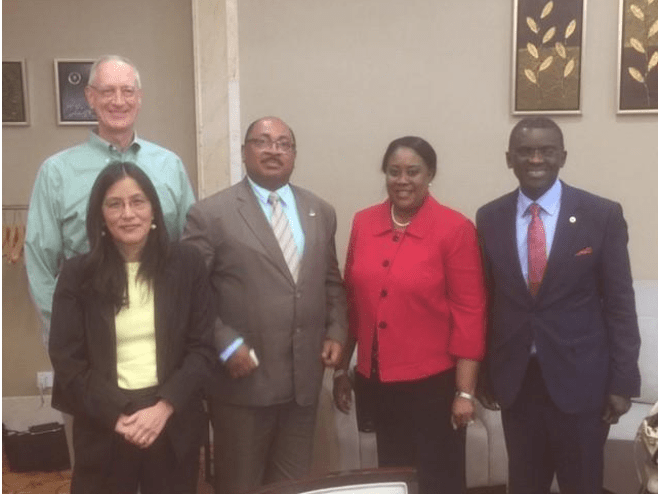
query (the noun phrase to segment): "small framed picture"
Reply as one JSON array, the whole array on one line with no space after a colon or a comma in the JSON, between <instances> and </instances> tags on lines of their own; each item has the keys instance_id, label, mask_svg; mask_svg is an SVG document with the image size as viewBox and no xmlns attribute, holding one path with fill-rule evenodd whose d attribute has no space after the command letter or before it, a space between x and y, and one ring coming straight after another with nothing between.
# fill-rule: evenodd
<instances>
[{"instance_id":1,"label":"small framed picture","mask_svg":"<svg viewBox=\"0 0 658 494\"><path fill-rule=\"evenodd\" d=\"M658 2L651 0L620 0L619 9L619 31L617 113L626 114L658 113Z\"/></svg>"},{"instance_id":2,"label":"small framed picture","mask_svg":"<svg viewBox=\"0 0 658 494\"><path fill-rule=\"evenodd\" d=\"M27 126L30 124L26 73L26 67L25 60L3 60L2 65L2 118L3 126Z\"/></svg>"},{"instance_id":3,"label":"small framed picture","mask_svg":"<svg viewBox=\"0 0 658 494\"><path fill-rule=\"evenodd\" d=\"M55 59L55 78L57 121L58 125L88 125L97 123L95 114L88 105L84 91L89 79L90 70L94 60Z\"/></svg>"},{"instance_id":4,"label":"small framed picture","mask_svg":"<svg viewBox=\"0 0 658 494\"><path fill-rule=\"evenodd\" d=\"M555 1L551 0L514 0L512 71L512 115L533 114L581 114L581 69L583 57L583 41L585 37L585 22L586 0Z\"/></svg>"}]
</instances>

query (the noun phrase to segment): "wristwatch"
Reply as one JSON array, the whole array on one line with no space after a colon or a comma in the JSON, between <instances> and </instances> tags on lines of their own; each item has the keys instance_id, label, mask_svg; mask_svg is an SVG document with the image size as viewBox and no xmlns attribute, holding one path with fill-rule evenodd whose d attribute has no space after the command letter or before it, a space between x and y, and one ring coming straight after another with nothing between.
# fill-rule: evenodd
<instances>
[{"instance_id":1,"label":"wristwatch","mask_svg":"<svg viewBox=\"0 0 658 494\"><path fill-rule=\"evenodd\" d=\"M469 393L462 391L457 391L455 394L456 397L459 397L475 402L475 396Z\"/></svg>"}]
</instances>

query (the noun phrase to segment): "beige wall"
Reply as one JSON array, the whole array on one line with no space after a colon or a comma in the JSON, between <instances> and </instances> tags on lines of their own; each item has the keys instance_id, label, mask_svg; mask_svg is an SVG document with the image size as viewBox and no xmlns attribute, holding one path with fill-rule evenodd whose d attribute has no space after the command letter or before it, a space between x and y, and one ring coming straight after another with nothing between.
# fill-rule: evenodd
<instances>
[{"instance_id":1,"label":"beige wall","mask_svg":"<svg viewBox=\"0 0 658 494\"><path fill-rule=\"evenodd\" d=\"M292 124L300 144L294 182L314 190L336 206L339 220L338 249L343 259L353 212L385 197L379 161L390 139L415 133L426 138L436 147L441 164L431 190L439 200L473 217L478 206L517 186L503 159L508 133L516 119L509 115L511 2L496 1L428 0L241 0L238 4L242 128L259 116L275 113ZM53 94L52 58L94 57L105 52L118 52L133 58L142 71L146 95L137 131L179 153L195 177L192 53L190 1L70 0L4 0L3 5L3 56L27 58L33 123L26 129L3 128L3 203L26 202L37 168L46 156L84 138L86 130L56 127ZM657 116L616 116L615 111L617 28L617 2L589 2L583 81L583 115L556 118L564 129L569 158L561 176L568 182L622 202L630 228L633 271L636 279L658 279L658 264L652 254L657 244L658 218L649 202L658 181ZM38 343L38 332L25 287L23 270L3 266L3 392L5 396L35 394L35 372L48 362Z\"/></svg>"},{"instance_id":2,"label":"beige wall","mask_svg":"<svg viewBox=\"0 0 658 494\"><path fill-rule=\"evenodd\" d=\"M42 161L51 154L86 139L87 127L56 126L53 58L76 58L93 59L106 53L117 53L131 58L140 70L144 91L144 100L137 127L140 136L169 148L180 156L187 167L192 182L196 184L196 159L191 2L187 0L164 2L160 0L3 0L2 5L3 58L26 58L32 124L28 127L3 127L2 145L2 204L24 204L28 202L35 176ZM25 271L21 266L9 266L3 262L3 396L28 395L37 394L36 372L50 368L46 352L40 342L40 329L27 290Z\"/></svg>"},{"instance_id":3,"label":"beige wall","mask_svg":"<svg viewBox=\"0 0 658 494\"><path fill-rule=\"evenodd\" d=\"M511 31L512 1L414 0L304 0L240 0L239 7L240 62L242 127L262 114L281 115L297 133L299 153L293 181L315 191L335 205L339 217L338 250L344 256L351 219L355 211L385 198L382 174L377 170L386 145L394 138L409 134L422 135L434 145L439 156L439 172L431 191L441 201L473 218L478 206L517 186L513 174L506 167L504 156L509 131L516 119L510 116ZM630 248L634 276L639 279L658 279L658 264L653 253L658 243L658 216L649 204L658 182L658 115L618 117L615 113L618 2L588 2L582 98L583 115L555 118L563 128L569 156L561 177L569 183L622 202L630 230Z\"/></svg>"},{"instance_id":4,"label":"beige wall","mask_svg":"<svg viewBox=\"0 0 658 494\"><path fill-rule=\"evenodd\" d=\"M3 203L27 203L38 168L45 158L61 149L86 139L88 127L57 126L56 120L53 58L71 58L94 59L103 54L116 53L132 59L139 69L144 90L143 105L136 128L140 136L169 148L181 156L195 184L196 178L195 125L193 80L191 3L187 0L164 2L157 0L50 0L4 0L2 24L3 58L26 58L32 124L28 127L3 127Z\"/></svg>"}]
</instances>

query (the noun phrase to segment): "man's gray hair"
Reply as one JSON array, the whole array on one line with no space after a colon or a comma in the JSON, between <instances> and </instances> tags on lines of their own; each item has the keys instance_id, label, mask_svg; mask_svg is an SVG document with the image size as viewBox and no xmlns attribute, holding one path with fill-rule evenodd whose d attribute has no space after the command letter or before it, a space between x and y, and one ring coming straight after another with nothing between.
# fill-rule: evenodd
<instances>
[{"instance_id":1,"label":"man's gray hair","mask_svg":"<svg viewBox=\"0 0 658 494\"><path fill-rule=\"evenodd\" d=\"M104 55L95 61L92 66L90 72L88 84L90 87L95 79L97 70L99 66L107 62L116 62L128 65L132 68L135 75L135 84L138 89L141 89L141 82L139 72L135 65L132 61L125 57L117 55Z\"/></svg>"}]
</instances>

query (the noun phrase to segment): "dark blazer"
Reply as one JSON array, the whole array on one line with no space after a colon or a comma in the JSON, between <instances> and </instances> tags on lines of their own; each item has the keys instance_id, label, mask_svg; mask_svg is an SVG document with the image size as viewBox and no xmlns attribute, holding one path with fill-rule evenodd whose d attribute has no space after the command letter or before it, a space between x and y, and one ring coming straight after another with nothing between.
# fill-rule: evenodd
<instances>
[{"instance_id":1,"label":"dark blazer","mask_svg":"<svg viewBox=\"0 0 658 494\"><path fill-rule=\"evenodd\" d=\"M73 257L64 264L54 295L49 351L54 371L52 407L73 415L76 421L88 425L87 430L95 430L94 437L76 438L75 446L77 452L79 444L106 439L110 442L119 415L129 409L132 404L117 385L116 341L114 308L81 288L83 265L86 255ZM164 271L157 276L154 283L157 376L160 383L157 394L172 404L174 411L165 428L170 437L177 455L183 456L192 447L196 448L204 425L200 389L214 357L211 325L213 320L207 274L203 261L192 247L172 243L171 253ZM87 444L100 455L109 455L110 451L96 444Z\"/></svg>"},{"instance_id":2,"label":"dark blazer","mask_svg":"<svg viewBox=\"0 0 658 494\"><path fill-rule=\"evenodd\" d=\"M297 284L293 281L278 243L251 187L246 178L239 183L197 203L190 210L182 239L200 248L209 269L214 301L220 319L215 328L215 343L218 354L240 336L254 349L260 361L259 367L247 377L234 380L221 364L215 373L215 384L218 398L227 403L244 406L266 406L295 400L301 407L317 403L323 371L320 358L323 342L327 337L343 343L346 337L346 301L335 250L336 214L331 206L307 190L292 186L305 239Z\"/></svg>"},{"instance_id":3,"label":"dark blazer","mask_svg":"<svg viewBox=\"0 0 658 494\"><path fill-rule=\"evenodd\" d=\"M530 356L532 343L536 345L537 356L547 388L555 404L567 414L600 409L607 394L615 394L628 397L637 396L640 390L640 377L637 363L640 342L627 246L628 240L627 227L620 204L563 184L561 204L556 230L543 281L536 298L532 297L522 276L516 243L516 210L518 189L482 207L477 213L476 222L481 243L490 298L490 313L486 370L496 398L504 409L512 404L520 388Z\"/></svg>"}]
</instances>

